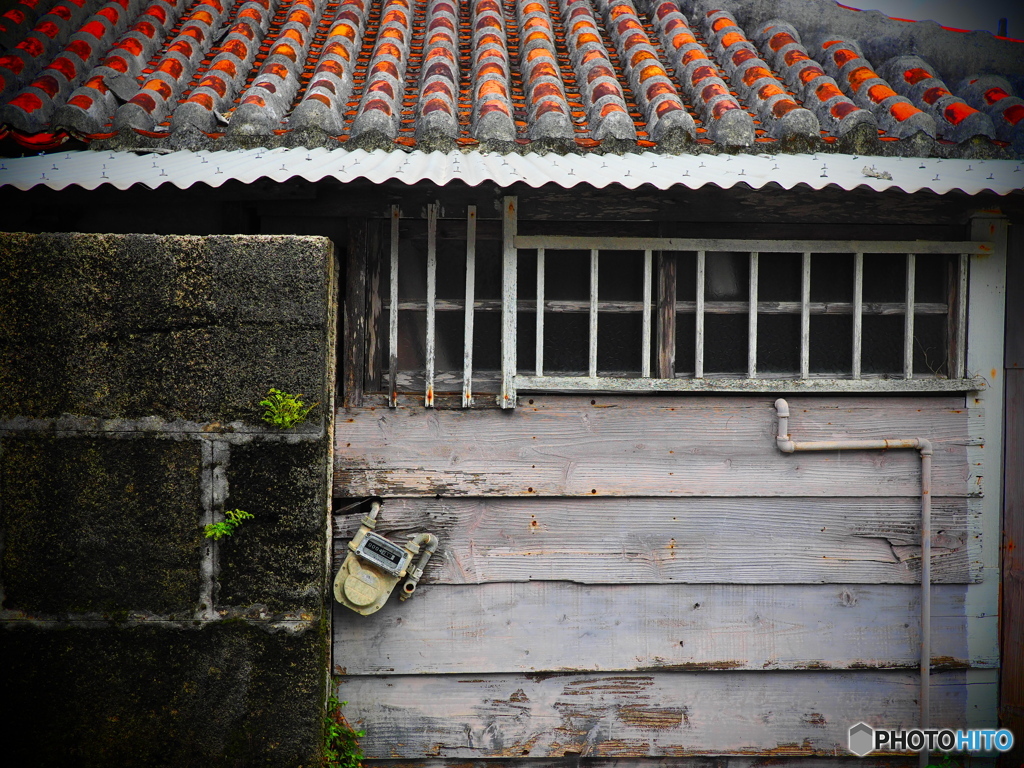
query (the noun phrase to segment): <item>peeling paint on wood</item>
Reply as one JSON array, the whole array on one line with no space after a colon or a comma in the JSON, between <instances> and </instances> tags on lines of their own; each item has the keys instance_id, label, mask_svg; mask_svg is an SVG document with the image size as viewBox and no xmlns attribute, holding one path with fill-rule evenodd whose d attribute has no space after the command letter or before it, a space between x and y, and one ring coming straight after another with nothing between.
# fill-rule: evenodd
<instances>
[{"instance_id":1,"label":"peeling paint on wood","mask_svg":"<svg viewBox=\"0 0 1024 768\"><path fill-rule=\"evenodd\" d=\"M433 584L421 587L414 600L388 605L371 623L337 607L334 659L354 675L517 673L554 671L675 671L918 668L920 591L916 586L832 585L652 585L628 588L533 582L489 584L471 588ZM998 666L997 657L968 660L964 586L944 585L933 589L933 665L941 669Z\"/></svg>"},{"instance_id":2,"label":"peeling paint on wood","mask_svg":"<svg viewBox=\"0 0 1024 768\"><path fill-rule=\"evenodd\" d=\"M443 543L426 570L425 581L456 584L510 581L568 581L593 584L698 583L914 583L919 581L919 503L913 498L865 498L811 499L803 498L679 499L597 497L552 499L393 499L385 503L377 530L395 539L424 530L435 532ZM969 524L966 499L936 498L933 502L933 580L939 583L962 583L979 579L978 554L980 540L965 536ZM358 525L358 519L348 516L335 519L335 557L343 557L345 543Z\"/></svg>"},{"instance_id":3,"label":"peeling paint on wood","mask_svg":"<svg viewBox=\"0 0 1024 768\"><path fill-rule=\"evenodd\" d=\"M918 458L907 452L834 452L813 457L780 454L774 447L775 414L771 398L725 396L694 398L603 396L534 396L510 414L487 411L428 412L420 408L340 410L337 420L334 493L339 496L528 495L565 496L835 496L918 496L920 487ZM978 492L967 484L968 417L962 397L852 398L791 398L792 426L806 440L864 439L899 436L926 437L936 446L933 468L933 494L954 497Z\"/></svg>"},{"instance_id":4,"label":"peeling paint on wood","mask_svg":"<svg viewBox=\"0 0 1024 768\"><path fill-rule=\"evenodd\" d=\"M539 758L623 756L745 755L826 757L844 753L848 726L862 719L877 726L905 728L917 725L917 675L903 672L794 672L783 675L752 672L656 673L637 675L580 674L536 680L514 675L475 677L472 683L458 676L350 677L340 682L339 697L349 702L345 714L354 725L371 725L361 744L369 758L398 758L431 755L449 758L526 757ZM966 696L963 671L936 674L933 698L933 726L954 727L965 718Z\"/></svg>"}]
</instances>

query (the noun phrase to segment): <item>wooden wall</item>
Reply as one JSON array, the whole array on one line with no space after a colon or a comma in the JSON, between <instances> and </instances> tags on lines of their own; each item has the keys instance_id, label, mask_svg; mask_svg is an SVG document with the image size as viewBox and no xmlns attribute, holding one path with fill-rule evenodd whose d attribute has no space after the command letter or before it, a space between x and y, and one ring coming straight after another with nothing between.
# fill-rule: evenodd
<instances>
[{"instance_id":1,"label":"wooden wall","mask_svg":"<svg viewBox=\"0 0 1024 768\"><path fill-rule=\"evenodd\" d=\"M334 662L347 715L368 731L362 745L371 759L426 761L433 758L504 758L499 765L555 758L623 758L631 765L655 765L664 756L751 755L822 757L845 754L847 728L861 720L892 727L917 725L919 614L919 457L912 451L781 454L775 446L775 410L770 396L674 397L531 396L514 411L368 407L338 410L335 447L335 495L386 498L377 530L399 541L420 530L437 533L442 542L415 597L402 604L395 599L373 617L360 617L336 605ZM933 397L793 397L791 431L798 440L924 436L934 441L934 590L932 724L957 726L964 721L967 699L964 669L996 666L996 658L972 658L968 646L965 586L980 579L975 473L968 461L972 417L961 396ZM362 513L334 516L336 568Z\"/></svg>"}]
</instances>

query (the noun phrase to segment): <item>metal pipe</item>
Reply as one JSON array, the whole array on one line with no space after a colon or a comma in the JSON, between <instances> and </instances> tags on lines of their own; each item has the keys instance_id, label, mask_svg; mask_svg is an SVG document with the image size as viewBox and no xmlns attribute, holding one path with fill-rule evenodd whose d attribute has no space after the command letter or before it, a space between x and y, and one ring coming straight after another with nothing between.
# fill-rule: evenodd
<instances>
[{"instance_id":1,"label":"metal pipe","mask_svg":"<svg viewBox=\"0 0 1024 768\"><path fill-rule=\"evenodd\" d=\"M912 449L919 451L921 459L921 627L920 692L919 697L921 729L929 728L930 702L931 615L931 472L933 449L932 442L923 438L823 441L793 441L789 432L789 408L786 399L777 399L775 405L778 416L778 427L776 441L779 450L785 453L800 451ZM929 755L927 750L923 750L919 757L922 768L928 765Z\"/></svg>"},{"instance_id":2,"label":"metal pipe","mask_svg":"<svg viewBox=\"0 0 1024 768\"><path fill-rule=\"evenodd\" d=\"M403 583L400 595L400 600L406 600L415 592L417 585L430 558L437 548L439 539L432 533L420 533L415 536L406 544L406 548L415 553L419 552L421 546L425 547L417 564L409 569L406 579Z\"/></svg>"}]
</instances>

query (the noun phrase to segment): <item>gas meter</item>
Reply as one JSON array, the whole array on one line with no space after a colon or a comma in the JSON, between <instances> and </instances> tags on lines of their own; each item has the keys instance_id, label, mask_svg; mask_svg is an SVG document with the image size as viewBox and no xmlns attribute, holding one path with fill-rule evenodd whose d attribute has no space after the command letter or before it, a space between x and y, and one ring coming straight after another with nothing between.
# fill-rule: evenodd
<instances>
[{"instance_id":1,"label":"gas meter","mask_svg":"<svg viewBox=\"0 0 1024 768\"><path fill-rule=\"evenodd\" d=\"M362 615L372 615L385 604L399 580L405 577L399 598L405 600L414 593L425 566L439 543L434 534L424 533L413 536L402 546L374 532L381 502L375 500L371 505L370 513L363 519L360 528L348 545L349 552L334 581L334 596L339 603ZM415 566L410 566L417 553L421 556Z\"/></svg>"}]
</instances>

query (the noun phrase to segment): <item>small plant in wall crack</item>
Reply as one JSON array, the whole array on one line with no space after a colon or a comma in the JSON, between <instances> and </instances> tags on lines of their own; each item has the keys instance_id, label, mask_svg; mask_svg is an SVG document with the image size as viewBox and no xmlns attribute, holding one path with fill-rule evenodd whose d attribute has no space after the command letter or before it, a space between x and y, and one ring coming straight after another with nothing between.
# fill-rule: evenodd
<instances>
[{"instance_id":1,"label":"small plant in wall crack","mask_svg":"<svg viewBox=\"0 0 1024 768\"><path fill-rule=\"evenodd\" d=\"M324 767L329 768L361 768L364 755L358 744L358 739L365 735L365 731L356 731L351 727L340 710L348 702L341 702L332 694L327 701L327 711L324 717Z\"/></svg>"},{"instance_id":2,"label":"small plant in wall crack","mask_svg":"<svg viewBox=\"0 0 1024 768\"><path fill-rule=\"evenodd\" d=\"M302 399L303 394L292 394L275 388L271 388L266 399L259 402L266 409L263 415L263 421L283 429L291 428L304 421L308 415L319 403L306 406Z\"/></svg>"},{"instance_id":3,"label":"small plant in wall crack","mask_svg":"<svg viewBox=\"0 0 1024 768\"><path fill-rule=\"evenodd\" d=\"M225 521L208 524L204 527L205 537L218 540L226 536L231 536L240 525L246 520L254 517L252 514L242 510L225 510Z\"/></svg>"}]
</instances>

